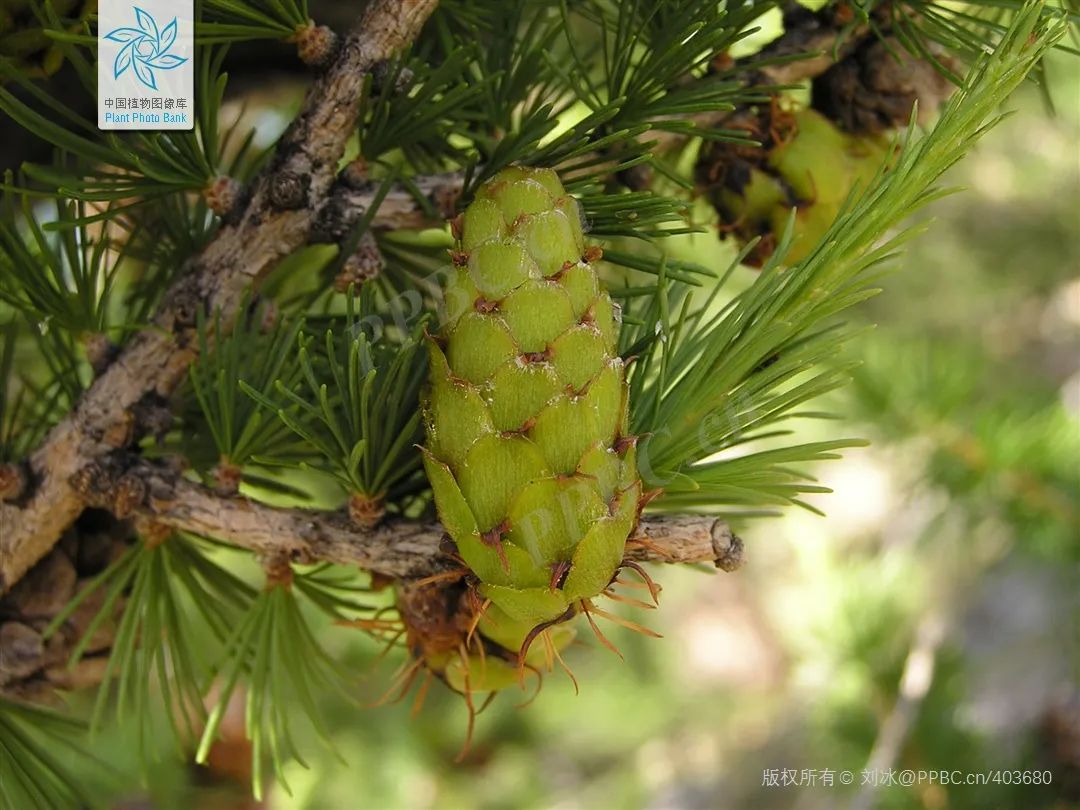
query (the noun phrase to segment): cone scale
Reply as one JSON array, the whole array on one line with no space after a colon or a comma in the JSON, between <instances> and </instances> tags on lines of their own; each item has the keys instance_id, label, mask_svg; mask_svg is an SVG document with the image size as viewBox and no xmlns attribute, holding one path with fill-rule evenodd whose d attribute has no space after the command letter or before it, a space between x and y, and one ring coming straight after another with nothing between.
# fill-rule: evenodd
<instances>
[{"instance_id":1,"label":"cone scale","mask_svg":"<svg viewBox=\"0 0 1080 810\"><path fill-rule=\"evenodd\" d=\"M865 190L889 154L888 141L878 136L857 136L842 132L829 120L813 109L800 109L794 112L770 111L766 120L748 125L751 134L769 145L767 150L752 151L719 143L712 148L717 162L723 179L710 192L727 229L734 231L744 242L759 235L763 239L747 262L763 265L782 237L792 208L796 209L792 243L784 260L793 264L810 254L830 227L854 187Z\"/></svg>"},{"instance_id":2,"label":"cone scale","mask_svg":"<svg viewBox=\"0 0 1080 810\"><path fill-rule=\"evenodd\" d=\"M439 333L429 338L430 380L424 403L426 438L424 460L440 519L471 575L472 601L486 605L476 627L488 646L508 652L508 660L542 630L557 649L569 642L574 632L561 624L607 588L622 563L626 541L636 524L641 493L632 437L627 437L627 390L622 359L617 354L618 310L600 286L590 259L600 251L586 249L577 205L551 170L510 167L483 186L455 226L454 267L444 288L445 318ZM428 661L456 689L454 667L474 670L468 656L451 664Z\"/></svg>"}]
</instances>

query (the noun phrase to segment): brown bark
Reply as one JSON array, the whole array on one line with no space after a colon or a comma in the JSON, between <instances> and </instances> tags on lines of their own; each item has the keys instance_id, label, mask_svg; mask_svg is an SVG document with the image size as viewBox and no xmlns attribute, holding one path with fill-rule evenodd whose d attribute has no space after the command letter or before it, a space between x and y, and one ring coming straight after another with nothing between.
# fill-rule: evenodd
<instances>
[{"instance_id":1,"label":"brown bark","mask_svg":"<svg viewBox=\"0 0 1080 810\"><path fill-rule=\"evenodd\" d=\"M444 533L440 524L390 517L368 531L359 530L345 511L333 512L274 507L239 496L224 496L185 478L172 469L139 460L126 469L101 467L95 491L88 493L89 500L107 508L124 482L137 479L145 483L145 499L132 507L132 514L152 523L216 539L270 558L284 555L295 562L309 563L319 561L355 566L390 579L416 579L454 566L443 541ZM712 563L725 570L733 570L741 562L742 544L723 521L707 516L658 516L645 516L628 546L628 556L633 560L675 563Z\"/></svg>"},{"instance_id":2,"label":"brown bark","mask_svg":"<svg viewBox=\"0 0 1080 810\"><path fill-rule=\"evenodd\" d=\"M104 588L84 600L68 620L48 639L43 633L56 615L133 541L132 522L146 542L162 542L173 529L208 537L254 552L264 563L269 576L284 580L292 574L289 562L310 563L320 561L359 567L382 579L414 581L458 567L440 524L391 517L369 530L358 529L346 510L334 512L274 507L234 494L222 493L187 479L175 468L117 455L95 468L92 483L82 494L92 506L63 537L62 541L0 600L0 694L45 703L56 702L56 691L92 686L100 681L111 648L121 603L90 640L82 660L73 668L68 667L69 657L104 604ZM627 545L626 558L637 562L708 563L729 572L742 563L742 542L724 522L711 516L645 516ZM103 509L114 511L117 499L124 499L131 521L118 521Z\"/></svg>"},{"instance_id":3,"label":"brown bark","mask_svg":"<svg viewBox=\"0 0 1080 810\"><path fill-rule=\"evenodd\" d=\"M58 544L23 577L0 601L0 693L21 699L49 703L57 702L56 689L67 690L93 685L100 681L113 643L117 619L123 604L113 604L112 613L86 642L83 658L73 667L68 666L71 653L83 638L97 615L104 607L106 590L100 589L85 598L67 620L47 637L45 632L56 616L114 560L122 553L133 538L130 526L96 510L90 510L66 531Z\"/></svg>"},{"instance_id":4,"label":"brown bark","mask_svg":"<svg viewBox=\"0 0 1080 810\"><path fill-rule=\"evenodd\" d=\"M227 329L244 295L281 259L306 243L335 179L337 165L354 126L366 73L410 42L434 8L438 0L376 0L368 6L355 31L346 39L334 60L309 90L301 112L283 137L273 160L254 183L251 197L235 223L225 225L203 252L193 259L180 281L166 295L151 328L136 334L84 395L73 412L50 432L42 446L30 458L33 492L23 505L0 504L0 594L5 592L48 552L66 527L76 519L85 504L70 480L89 463L116 448L127 446L141 431L133 412L143 398L169 395L183 377L196 354L195 321L198 310L220 311Z\"/></svg>"}]
</instances>

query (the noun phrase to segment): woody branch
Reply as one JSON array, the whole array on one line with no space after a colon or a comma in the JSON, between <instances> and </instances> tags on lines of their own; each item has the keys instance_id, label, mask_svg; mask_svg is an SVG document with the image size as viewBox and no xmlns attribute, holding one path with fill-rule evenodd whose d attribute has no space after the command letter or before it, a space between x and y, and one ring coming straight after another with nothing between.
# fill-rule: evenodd
<instances>
[{"instance_id":1,"label":"woody branch","mask_svg":"<svg viewBox=\"0 0 1080 810\"><path fill-rule=\"evenodd\" d=\"M444 541L445 533L440 524L392 517L370 531L358 531L345 513L270 506L241 496L225 496L186 478L173 468L136 459L129 467L115 457L109 464L99 464L80 486L82 497L91 505L109 509L120 516L145 520L164 527L214 539L267 556L284 557L298 563L328 562L356 567L393 579L411 579L445 570L454 564ZM710 516L657 516L644 516L628 545L628 558L637 561L676 563L710 563L724 570L733 570L742 562L742 543L725 522Z\"/></svg>"},{"instance_id":2,"label":"woody branch","mask_svg":"<svg viewBox=\"0 0 1080 810\"><path fill-rule=\"evenodd\" d=\"M15 502L0 504L0 594L5 592L49 551L87 504L70 483L76 473L111 451L131 445L144 430L139 415L171 395L197 354L196 317L199 311L220 311L224 328L229 329L245 295L280 260L305 244L335 181L337 167L358 114L365 75L410 42L437 4L437 0L376 0L368 5L355 30L347 37L331 63L308 91L302 110L283 137L271 162L254 182L247 204L186 267L181 279L166 295L150 327L135 335L83 395L73 412L55 426L27 462L25 490Z\"/></svg>"}]
</instances>

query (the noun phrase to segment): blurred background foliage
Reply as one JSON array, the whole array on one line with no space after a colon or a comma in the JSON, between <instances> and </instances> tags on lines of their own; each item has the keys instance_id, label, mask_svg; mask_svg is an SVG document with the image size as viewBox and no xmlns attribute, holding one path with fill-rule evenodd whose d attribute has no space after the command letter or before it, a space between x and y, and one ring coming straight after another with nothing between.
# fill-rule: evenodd
<instances>
[{"instance_id":1,"label":"blurred background foliage","mask_svg":"<svg viewBox=\"0 0 1080 810\"><path fill-rule=\"evenodd\" d=\"M823 404L853 420L849 433L872 441L818 470L834 493L810 498L828 517L803 512L741 522L750 562L735 575L663 568L653 572L664 586L663 611L632 617L665 634L659 641L612 630L625 664L589 639L568 657L583 688L579 696L565 676L550 677L526 712L505 694L480 716L472 750L458 763L467 710L457 695L433 688L421 713L411 717L410 699L363 709L324 694L336 757L314 744L308 764L288 766L290 793L274 783L260 805L248 797L241 700L206 768L188 768L165 752L150 774L151 795L118 784L119 807L410 808L810 808L1068 808L1080 801L1080 601L1076 587L1080 539L1080 168L1080 66L1064 57L1048 64L1056 113L1049 115L1038 89L1027 86L1008 104L1019 112L995 130L947 179L965 189L924 212L934 223L881 282L886 291L855 314L871 330L848 348L863 360L853 382ZM1051 786L861 786L861 770L1052 770ZM352 673L357 702L372 704L391 684L399 650L384 658L373 640L346 628L327 628L325 645ZM734 250L710 228L669 242L674 257L724 267ZM108 731L96 748L121 771L139 772L126 726ZM786 769L802 781L831 769L835 786L766 786L768 772ZM803 422L807 441L823 437L828 427ZM841 788L838 773L853 771L856 784Z\"/></svg>"}]
</instances>

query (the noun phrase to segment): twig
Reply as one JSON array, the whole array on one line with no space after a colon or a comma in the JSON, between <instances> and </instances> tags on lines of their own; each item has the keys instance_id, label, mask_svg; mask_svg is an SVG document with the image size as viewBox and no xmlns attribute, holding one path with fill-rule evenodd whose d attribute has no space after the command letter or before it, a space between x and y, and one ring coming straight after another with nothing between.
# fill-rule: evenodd
<instances>
[{"instance_id":1,"label":"twig","mask_svg":"<svg viewBox=\"0 0 1080 810\"><path fill-rule=\"evenodd\" d=\"M185 478L173 469L139 460L132 467L98 468L98 487L85 495L94 505L109 509L122 482L137 479L145 484L142 502L131 507L132 514L164 526L217 540L264 555L286 556L294 562L309 563L320 561L353 566L393 579L419 578L444 570L455 563L446 555L445 534L440 524L391 517L370 531L358 531L345 513L274 507L241 496L224 496ZM714 563L725 570L732 570L741 562L742 544L725 522L709 516L645 516L628 546L628 556L633 560L674 563Z\"/></svg>"},{"instance_id":2,"label":"twig","mask_svg":"<svg viewBox=\"0 0 1080 810\"><path fill-rule=\"evenodd\" d=\"M37 702L57 702L56 691L91 686L102 680L116 625L109 621L97 632L75 670L65 665L105 599L103 588L87 599L47 644L41 633L79 590L91 586L92 578L132 540L132 523L146 543L165 542L172 530L184 531L252 551L264 563L269 576L285 582L292 574L289 562L326 562L359 567L385 579L418 580L460 565L450 557L441 525L393 517L370 531L359 531L345 513L268 506L244 497L220 493L185 478L174 468L118 455L98 467L93 489L83 494L91 505L114 510L121 490L141 493L136 502L124 497L130 521L117 521L101 512L94 512L96 529L69 530L66 540L33 568L10 593L0 599L0 694ZM732 570L742 561L742 542L723 521L708 516L645 516L627 547L627 558L634 561L676 563L711 563L724 570ZM72 560L93 566L77 581Z\"/></svg>"},{"instance_id":3,"label":"twig","mask_svg":"<svg viewBox=\"0 0 1080 810\"><path fill-rule=\"evenodd\" d=\"M284 135L273 160L254 183L252 196L237 222L223 226L217 237L192 261L180 281L165 296L151 328L136 334L84 395L73 412L51 431L42 446L30 457L32 495L22 506L0 505L0 594L5 592L52 547L85 504L69 481L77 471L114 449L126 446L142 431L134 414L137 405L146 398L167 396L181 380L198 352L195 336L196 315L200 310L221 311L224 328L229 328L246 291L258 282L277 262L307 242L314 223L334 183L338 162L356 122L365 74L408 44L434 9L438 0L376 0L368 5L355 31L348 37L332 63L309 91L301 112Z\"/></svg>"},{"instance_id":4,"label":"twig","mask_svg":"<svg viewBox=\"0 0 1080 810\"><path fill-rule=\"evenodd\" d=\"M393 184L380 204L371 221L371 227L378 230L417 229L442 225L455 213L455 205L464 185L464 174L460 172L449 172L415 177L410 179L411 188L400 182ZM375 202L380 190L380 183L374 179L357 183L338 182L334 187L316 225L314 237L322 241L338 241L346 237Z\"/></svg>"}]
</instances>

